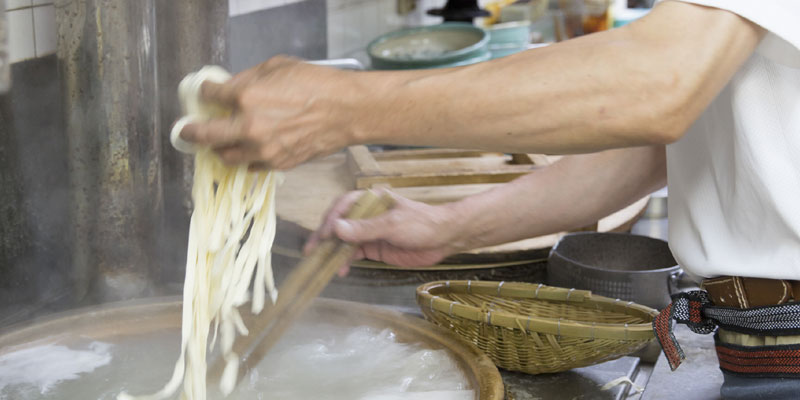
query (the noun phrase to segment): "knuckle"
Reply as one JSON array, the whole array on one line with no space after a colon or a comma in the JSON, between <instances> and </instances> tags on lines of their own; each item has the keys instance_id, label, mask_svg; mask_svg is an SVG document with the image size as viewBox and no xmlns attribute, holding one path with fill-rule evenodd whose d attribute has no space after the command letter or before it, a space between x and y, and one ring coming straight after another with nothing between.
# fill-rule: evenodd
<instances>
[{"instance_id":1,"label":"knuckle","mask_svg":"<svg viewBox=\"0 0 800 400\"><path fill-rule=\"evenodd\" d=\"M402 222L403 217L397 212L388 212L387 215L387 223L394 226L400 225Z\"/></svg>"},{"instance_id":2,"label":"knuckle","mask_svg":"<svg viewBox=\"0 0 800 400\"><path fill-rule=\"evenodd\" d=\"M254 141L258 138L257 125L254 121L254 118L250 115L245 114L238 119L238 124L239 136L246 141Z\"/></svg>"},{"instance_id":3,"label":"knuckle","mask_svg":"<svg viewBox=\"0 0 800 400\"><path fill-rule=\"evenodd\" d=\"M258 152L259 157L264 160L272 160L275 156L275 151L271 146L265 145L260 148Z\"/></svg>"}]
</instances>

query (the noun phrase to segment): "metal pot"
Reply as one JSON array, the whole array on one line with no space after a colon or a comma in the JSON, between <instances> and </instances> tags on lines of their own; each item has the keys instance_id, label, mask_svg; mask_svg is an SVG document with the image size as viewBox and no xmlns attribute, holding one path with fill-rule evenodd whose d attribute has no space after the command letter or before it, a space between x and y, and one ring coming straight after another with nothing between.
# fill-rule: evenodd
<instances>
[{"instance_id":1,"label":"metal pot","mask_svg":"<svg viewBox=\"0 0 800 400\"><path fill-rule=\"evenodd\" d=\"M679 283L684 275L683 270L678 266L665 241L648 237L621 233L582 232L565 235L550 252L547 269L549 285L589 290L596 294L642 304L660 310L670 303L670 294L679 291Z\"/></svg>"},{"instance_id":2,"label":"metal pot","mask_svg":"<svg viewBox=\"0 0 800 400\"><path fill-rule=\"evenodd\" d=\"M53 383L41 397L32 392L21 398L74 399L106 399L122 390L145 392L157 388L162 378L169 377L178 354L181 331L181 298L173 297L121 302L67 312L23 325L0 329L0 358L19 351L40 355L54 345L84 352L92 341L113 346L107 366L77 373L69 378ZM370 305L327 299L316 299L292 329L296 332L308 331L312 338L321 324L329 324L341 328L367 326L379 329L391 329L399 343L416 343L427 349L443 349L449 353L458 367L479 395L476 400L501 400L503 396L503 384L498 370L488 357L454 333L421 319ZM28 357L16 362L31 371L55 367L44 358ZM0 385L0 399L17 399L13 381L5 390L11 390L9 396ZM246 325L250 327L256 317L243 310L242 316ZM62 366L82 365L86 360L64 361ZM43 385L36 376L23 377L34 385ZM4 366L0 361L0 379ZM233 398L244 398L235 393Z\"/></svg>"}]
</instances>

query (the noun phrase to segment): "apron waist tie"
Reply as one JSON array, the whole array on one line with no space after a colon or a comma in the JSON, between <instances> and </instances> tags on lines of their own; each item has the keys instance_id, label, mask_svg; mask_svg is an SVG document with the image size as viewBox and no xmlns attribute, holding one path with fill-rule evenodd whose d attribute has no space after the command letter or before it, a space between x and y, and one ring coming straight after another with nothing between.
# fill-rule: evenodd
<instances>
[{"instance_id":1,"label":"apron waist tie","mask_svg":"<svg viewBox=\"0 0 800 400\"><path fill-rule=\"evenodd\" d=\"M715 306L707 292L701 290L672 294L672 303L660 312L653 322L654 333L665 355L672 370L678 368L685 356L673 333L675 322L687 325L694 333L705 334L713 333L717 327L740 333L763 336L773 336L800 335L800 303L797 302L743 309L731 307L721 307Z\"/></svg>"}]
</instances>

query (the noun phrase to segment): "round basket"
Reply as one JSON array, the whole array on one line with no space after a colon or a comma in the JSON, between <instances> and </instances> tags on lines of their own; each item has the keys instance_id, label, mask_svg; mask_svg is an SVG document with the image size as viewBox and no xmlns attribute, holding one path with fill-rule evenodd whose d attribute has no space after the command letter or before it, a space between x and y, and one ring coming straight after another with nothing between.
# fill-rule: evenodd
<instances>
[{"instance_id":1,"label":"round basket","mask_svg":"<svg viewBox=\"0 0 800 400\"><path fill-rule=\"evenodd\" d=\"M552 373L595 364L625 356L643 347L654 338L651 324L658 311L638 304L592 295L590 291L560 288L528 283L477 281L438 281L425 284L417 288L417 302L427 319L456 333L482 350L501 368L532 374Z\"/></svg>"}]
</instances>

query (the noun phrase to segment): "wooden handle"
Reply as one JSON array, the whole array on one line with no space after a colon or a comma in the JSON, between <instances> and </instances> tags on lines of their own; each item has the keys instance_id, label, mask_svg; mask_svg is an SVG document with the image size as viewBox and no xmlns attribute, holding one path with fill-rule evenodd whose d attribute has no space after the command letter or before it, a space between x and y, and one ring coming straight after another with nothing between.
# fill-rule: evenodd
<instances>
[{"instance_id":1,"label":"wooden handle","mask_svg":"<svg viewBox=\"0 0 800 400\"><path fill-rule=\"evenodd\" d=\"M233 345L233 351L238 354L242 362L238 370L237 385L249 370L257 365L285 332L327 285L338 270L348 262L355 252L355 246L343 242L336 237L324 241L312 251L310 255L302 260L281 286L277 303L266 310L263 317L256 320L250 331L250 335L241 338ZM387 195L379 196L371 191L366 191L351 208L346 217L350 219L361 219L374 217L387 211L392 206L392 198ZM210 381L220 381L226 362L221 358L212 363L209 373Z\"/></svg>"}]
</instances>

